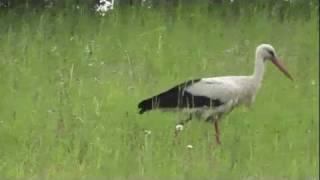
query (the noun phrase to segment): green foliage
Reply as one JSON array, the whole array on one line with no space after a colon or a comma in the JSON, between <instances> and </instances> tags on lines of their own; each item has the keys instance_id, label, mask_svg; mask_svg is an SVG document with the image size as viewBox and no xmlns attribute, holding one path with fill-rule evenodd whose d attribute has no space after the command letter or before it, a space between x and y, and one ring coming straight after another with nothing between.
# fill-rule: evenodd
<instances>
[{"instance_id":1,"label":"green foliage","mask_svg":"<svg viewBox=\"0 0 320 180\"><path fill-rule=\"evenodd\" d=\"M21 178L46 179L88 179L104 177L123 179L315 179L318 175L318 141L319 125L318 108L319 70L318 17L314 11L308 19L300 18L292 18L279 21L258 10L254 16L248 16L242 13L237 17L219 15L211 12L204 6L192 8L182 7L172 11L163 10L126 8L110 12L103 18L84 11L69 11L47 10L42 12L32 11L21 16L14 9L0 15L0 85L0 177L11 179ZM294 83L287 80L269 63L263 86L257 96L256 102L251 109L238 108L221 122L222 146L217 146L214 142L213 129L210 124L195 121L190 123L176 140L173 135L173 131L177 115L155 111L141 116L137 114L137 103L142 99L148 97L184 80L193 78L223 75L240 75L252 73L255 46L261 43L272 43L280 56L284 60L295 79ZM151 130L151 135L145 135L145 130ZM187 144L192 144L193 149L186 149Z\"/></svg>"}]
</instances>

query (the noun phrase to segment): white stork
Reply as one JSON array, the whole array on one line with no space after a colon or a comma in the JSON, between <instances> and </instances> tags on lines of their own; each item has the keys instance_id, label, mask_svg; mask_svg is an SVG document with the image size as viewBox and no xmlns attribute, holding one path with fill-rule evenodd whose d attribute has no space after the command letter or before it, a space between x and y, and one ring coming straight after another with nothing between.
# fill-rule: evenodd
<instances>
[{"instance_id":1,"label":"white stork","mask_svg":"<svg viewBox=\"0 0 320 180\"><path fill-rule=\"evenodd\" d=\"M182 125L191 120L193 115L199 118L202 118L209 122L213 122L216 133L215 136L217 144L220 144L219 131L218 123L222 116L232 111L233 108L242 104L249 106L254 101L256 93L260 87L264 75L265 67L265 62L270 61L291 80L294 80L283 64L282 64L277 55L274 48L268 44L261 44L256 49L254 71L252 75L246 76L228 76L204 78L186 81L164 92L150 98L141 101L138 105L141 114L147 111L155 109L170 110L179 110L188 115L190 117L178 123Z\"/></svg>"}]
</instances>

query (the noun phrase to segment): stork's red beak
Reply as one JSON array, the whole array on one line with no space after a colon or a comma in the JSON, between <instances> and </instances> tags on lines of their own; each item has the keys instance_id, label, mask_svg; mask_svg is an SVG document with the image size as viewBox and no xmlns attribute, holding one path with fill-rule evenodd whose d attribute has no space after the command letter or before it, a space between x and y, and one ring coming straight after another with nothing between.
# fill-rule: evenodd
<instances>
[{"instance_id":1,"label":"stork's red beak","mask_svg":"<svg viewBox=\"0 0 320 180\"><path fill-rule=\"evenodd\" d=\"M294 80L286 68L283 64L279 59L275 57L276 58L271 59L271 62L275 65L276 65L278 69L284 73L284 75L286 75L289 79Z\"/></svg>"}]
</instances>

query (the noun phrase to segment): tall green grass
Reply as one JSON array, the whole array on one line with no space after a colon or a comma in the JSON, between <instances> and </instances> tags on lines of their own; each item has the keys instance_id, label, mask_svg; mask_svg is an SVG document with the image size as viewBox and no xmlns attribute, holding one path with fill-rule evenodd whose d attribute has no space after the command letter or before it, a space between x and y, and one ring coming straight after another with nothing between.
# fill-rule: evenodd
<instances>
[{"instance_id":1,"label":"tall green grass","mask_svg":"<svg viewBox=\"0 0 320 180\"><path fill-rule=\"evenodd\" d=\"M21 178L48 179L88 179L105 177L119 179L268 179L317 179L318 175L319 132L318 109L319 70L318 17L315 12L309 20L301 19L285 20L281 22L259 13L255 16L223 17L208 13L200 8L191 8L170 14L152 9L141 9L114 11L102 18L84 11L77 12L57 11L34 11L21 15L13 9L0 15L0 177L11 179ZM290 82L269 63L262 87L251 109L238 108L223 120L221 125L222 137L222 146L217 146L214 142L214 132L211 124L196 121L189 123L178 139L174 139L173 132L177 118L175 114L156 111L138 116L137 104L140 100L160 92L182 81L193 78L226 75L241 75L253 73L254 48L261 43L269 43L273 45L295 78L295 82ZM145 134L145 130L151 130L151 135ZM186 148L190 144L192 149Z\"/></svg>"}]
</instances>

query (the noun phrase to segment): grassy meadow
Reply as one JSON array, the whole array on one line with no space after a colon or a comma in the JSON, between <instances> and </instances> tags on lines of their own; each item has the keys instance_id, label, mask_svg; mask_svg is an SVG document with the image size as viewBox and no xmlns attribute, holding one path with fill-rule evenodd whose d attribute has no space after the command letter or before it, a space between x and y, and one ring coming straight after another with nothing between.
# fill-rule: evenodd
<instances>
[{"instance_id":1,"label":"grassy meadow","mask_svg":"<svg viewBox=\"0 0 320 180\"><path fill-rule=\"evenodd\" d=\"M0 179L9 179L137 179L200 179L204 180L221 179L300 179L310 180L318 179L319 159L319 124L318 107L319 73L318 14L314 12L310 19L292 18L281 21L258 12L255 16L221 17L215 14L211 14L200 8L191 8L186 10L180 9L178 13L167 13L161 10L149 9L138 9L114 10L102 18L85 10L73 11L30 11L22 14L18 11L10 10L0 13ZM215 142L212 124L194 121L187 125L178 139L174 139L174 129L178 114L156 111L139 115L137 105L140 100L149 97L185 80L202 77L251 74L253 70L255 47L261 43L271 43L295 79L293 83L268 62L264 81L253 106L249 109L242 107L236 109L221 122L221 135L222 145L218 146ZM186 145L193 145L192 150Z\"/></svg>"}]
</instances>

